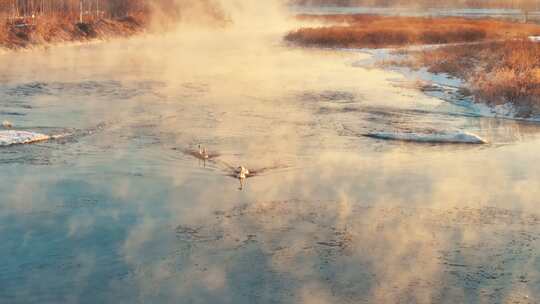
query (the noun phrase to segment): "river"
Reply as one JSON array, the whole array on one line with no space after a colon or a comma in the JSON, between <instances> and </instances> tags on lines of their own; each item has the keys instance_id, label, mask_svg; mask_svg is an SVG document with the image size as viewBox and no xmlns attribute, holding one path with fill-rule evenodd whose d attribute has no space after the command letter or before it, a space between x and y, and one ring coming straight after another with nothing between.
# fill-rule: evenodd
<instances>
[{"instance_id":1,"label":"river","mask_svg":"<svg viewBox=\"0 0 540 304\"><path fill-rule=\"evenodd\" d=\"M540 126L536 123L486 117L470 112L468 108L416 89L414 75L370 65L373 54L364 51L303 49L284 45L281 32L199 30L90 44L0 54L0 120L10 120L15 129L72 136L31 144L0 148L0 303L490 303L534 303L540 301L540 214L537 206L540 195ZM474 133L488 141L480 145L401 142L369 138L364 133L398 130L449 130ZM240 165L260 174L246 180L241 191L239 181L229 175ZM201 143L212 157L204 161L192 156Z\"/></svg>"}]
</instances>

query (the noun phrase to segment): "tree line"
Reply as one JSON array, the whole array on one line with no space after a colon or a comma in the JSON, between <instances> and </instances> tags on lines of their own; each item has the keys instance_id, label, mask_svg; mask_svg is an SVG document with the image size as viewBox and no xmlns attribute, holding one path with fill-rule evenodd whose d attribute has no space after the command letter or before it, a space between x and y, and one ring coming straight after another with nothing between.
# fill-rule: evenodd
<instances>
[{"instance_id":1,"label":"tree line","mask_svg":"<svg viewBox=\"0 0 540 304\"><path fill-rule=\"evenodd\" d=\"M0 16L6 17L17 18L37 16L60 15L72 16L87 15L99 17L119 17L126 16L133 13L142 12L148 9L148 5L150 1L146 0L0 0Z\"/></svg>"}]
</instances>

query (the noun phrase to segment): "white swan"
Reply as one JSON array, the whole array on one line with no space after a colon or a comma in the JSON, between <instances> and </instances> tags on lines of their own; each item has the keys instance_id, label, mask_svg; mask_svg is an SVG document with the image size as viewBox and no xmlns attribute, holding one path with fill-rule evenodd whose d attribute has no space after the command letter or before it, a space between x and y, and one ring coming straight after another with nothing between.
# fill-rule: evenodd
<instances>
[{"instance_id":1,"label":"white swan","mask_svg":"<svg viewBox=\"0 0 540 304\"><path fill-rule=\"evenodd\" d=\"M199 149L199 154L200 158L204 159L208 159L209 157L209 155L207 151L206 147L202 147L199 143L198 147Z\"/></svg>"},{"instance_id":2,"label":"white swan","mask_svg":"<svg viewBox=\"0 0 540 304\"><path fill-rule=\"evenodd\" d=\"M11 129L13 126L14 125L10 122L6 120L5 119L2 123L2 127L6 129Z\"/></svg>"},{"instance_id":3,"label":"white swan","mask_svg":"<svg viewBox=\"0 0 540 304\"><path fill-rule=\"evenodd\" d=\"M235 171L236 176L239 180L240 184L240 186L239 190L243 190L244 185L246 178L250 175L250 171L246 168L243 166L239 166Z\"/></svg>"},{"instance_id":4,"label":"white swan","mask_svg":"<svg viewBox=\"0 0 540 304\"><path fill-rule=\"evenodd\" d=\"M247 178L250 173L248 169L243 166L239 166L236 170L237 178L242 179L243 179Z\"/></svg>"}]
</instances>

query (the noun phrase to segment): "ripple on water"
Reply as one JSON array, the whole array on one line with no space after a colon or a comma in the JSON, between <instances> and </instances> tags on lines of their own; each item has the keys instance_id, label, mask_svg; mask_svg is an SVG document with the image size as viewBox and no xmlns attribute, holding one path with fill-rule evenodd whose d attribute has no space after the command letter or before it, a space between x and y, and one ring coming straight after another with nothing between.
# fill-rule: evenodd
<instances>
[{"instance_id":1,"label":"ripple on water","mask_svg":"<svg viewBox=\"0 0 540 304\"><path fill-rule=\"evenodd\" d=\"M515 294L516 283L532 287L531 277L537 278L538 270L526 267L540 243L540 216L491 207L483 208L424 209L420 208L350 206L343 210L344 205L330 202L291 201L260 202L236 207L230 210L218 211L204 220L195 220L180 224L176 228L177 241L189 247L187 260L191 262L190 274L194 278L219 264L228 268L228 276L235 277L242 273L244 281L254 280L260 271L291 284L276 293L277 298L294 294L299 283L316 279L320 288L332 290L333 300L338 302L381 301L374 297L381 296L392 303L429 294L435 299L451 298L460 301L460 295L453 292L476 293L480 292L499 300ZM253 269L248 257L256 258L260 264ZM395 276L403 271L409 275ZM470 235L466 239L455 236ZM350 283L353 278L355 283L353 289Z\"/></svg>"},{"instance_id":2,"label":"ripple on water","mask_svg":"<svg viewBox=\"0 0 540 304\"><path fill-rule=\"evenodd\" d=\"M364 97L356 93L351 92L347 91L331 90L325 90L321 91L307 91L299 93L296 96L299 100L307 102L326 102L342 104L353 103L363 101Z\"/></svg>"},{"instance_id":3,"label":"ripple on water","mask_svg":"<svg viewBox=\"0 0 540 304\"><path fill-rule=\"evenodd\" d=\"M156 89L163 87L164 83L156 81L145 81L123 82L112 80L96 81L98 80L87 80L89 81L69 82L33 82L11 85L8 84L0 86L0 93L9 97L28 98L39 96L93 96L99 98L129 99L137 96L155 93Z\"/></svg>"}]
</instances>

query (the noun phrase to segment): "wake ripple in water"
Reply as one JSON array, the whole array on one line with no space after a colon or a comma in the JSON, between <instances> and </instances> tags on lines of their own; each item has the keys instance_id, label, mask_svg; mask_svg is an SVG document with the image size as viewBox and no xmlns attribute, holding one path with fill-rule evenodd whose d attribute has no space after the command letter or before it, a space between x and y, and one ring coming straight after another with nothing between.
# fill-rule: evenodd
<instances>
[{"instance_id":1,"label":"wake ripple in water","mask_svg":"<svg viewBox=\"0 0 540 304\"><path fill-rule=\"evenodd\" d=\"M0 91L8 96L21 98L22 97L31 97L45 95L53 96L64 95L85 96L90 95L98 97L114 97L120 99L129 99L141 95L150 94L154 94L154 87L163 87L163 83L155 81L122 82L111 80L103 81L62 82L36 82L24 83L13 86L5 85L0 85Z\"/></svg>"},{"instance_id":2,"label":"wake ripple in water","mask_svg":"<svg viewBox=\"0 0 540 304\"><path fill-rule=\"evenodd\" d=\"M352 92L336 90L325 90L323 91L305 91L297 94L297 98L303 101L320 102L326 102L342 104L352 103L357 102L364 98L363 96L359 96Z\"/></svg>"}]
</instances>

